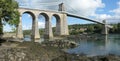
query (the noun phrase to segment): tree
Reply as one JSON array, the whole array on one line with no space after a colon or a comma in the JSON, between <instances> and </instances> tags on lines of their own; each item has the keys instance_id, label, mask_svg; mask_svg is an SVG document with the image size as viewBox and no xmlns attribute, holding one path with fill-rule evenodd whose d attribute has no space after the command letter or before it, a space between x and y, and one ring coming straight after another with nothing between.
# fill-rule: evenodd
<instances>
[{"instance_id":1,"label":"tree","mask_svg":"<svg viewBox=\"0 0 120 61\"><path fill-rule=\"evenodd\" d=\"M18 9L18 3L14 0L0 0L0 34L3 34L3 25L7 23L11 25L11 26L15 26L16 27L18 25L19 21L19 13L17 9Z\"/></svg>"},{"instance_id":2,"label":"tree","mask_svg":"<svg viewBox=\"0 0 120 61\"><path fill-rule=\"evenodd\" d=\"M86 32L91 33L93 33L94 29L94 27L92 26L88 26L87 30L86 31Z\"/></svg>"},{"instance_id":3,"label":"tree","mask_svg":"<svg viewBox=\"0 0 120 61\"><path fill-rule=\"evenodd\" d=\"M96 33L101 33L103 25L99 24L96 24L94 27L95 30L93 31Z\"/></svg>"}]
</instances>

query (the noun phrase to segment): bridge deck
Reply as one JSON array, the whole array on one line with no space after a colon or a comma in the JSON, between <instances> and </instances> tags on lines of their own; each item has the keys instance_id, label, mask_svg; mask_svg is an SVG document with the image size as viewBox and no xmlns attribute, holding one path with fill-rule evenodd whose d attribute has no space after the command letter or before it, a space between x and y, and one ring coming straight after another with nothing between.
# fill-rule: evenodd
<instances>
[{"instance_id":1,"label":"bridge deck","mask_svg":"<svg viewBox=\"0 0 120 61\"><path fill-rule=\"evenodd\" d=\"M88 18L82 17L79 16L74 14L68 13L67 12L67 16L68 16L81 19L93 22L98 23L104 25L104 23L99 22Z\"/></svg>"}]
</instances>

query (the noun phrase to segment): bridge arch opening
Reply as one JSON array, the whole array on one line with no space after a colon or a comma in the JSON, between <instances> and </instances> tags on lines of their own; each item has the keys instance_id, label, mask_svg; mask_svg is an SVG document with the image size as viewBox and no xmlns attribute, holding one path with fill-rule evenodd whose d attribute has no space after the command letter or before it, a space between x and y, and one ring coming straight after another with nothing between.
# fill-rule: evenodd
<instances>
[{"instance_id":1,"label":"bridge arch opening","mask_svg":"<svg viewBox=\"0 0 120 61\"><path fill-rule=\"evenodd\" d=\"M26 41L30 41L32 33L33 20L34 21L35 20L35 16L34 13L33 13L29 11L26 11L21 14L22 16L22 21L21 19L22 23L23 34Z\"/></svg>"},{"instance_id":2,"label":"bridge arch opening","mask_svg":"<svg viewBox=\"0 0 120 61\"><path fill-rule=\"evenodd\" d=\"M52 17L51 21L52 19L52 25L53 29L52 32L53 30L53 35L56 35L54 36L58 35L57 36L60 35L60 30L61 32L60 27L60 16L56 14L53 14Z\"/></svg>"},{"instance_id":3,"label":"bridge arch opening","mask_svg":"<svg viewBox=\"0 0 120 61\"><path fill-rule=\"evenodd\" d=\"M40 13L38 17L39 21L38 22L39 28L40 30L39 31L40 35L44 37L46 34L48 30L46 29L47 27L47 23L49 20L49 16L45 13Z\"/></svg>"}]
</instances>

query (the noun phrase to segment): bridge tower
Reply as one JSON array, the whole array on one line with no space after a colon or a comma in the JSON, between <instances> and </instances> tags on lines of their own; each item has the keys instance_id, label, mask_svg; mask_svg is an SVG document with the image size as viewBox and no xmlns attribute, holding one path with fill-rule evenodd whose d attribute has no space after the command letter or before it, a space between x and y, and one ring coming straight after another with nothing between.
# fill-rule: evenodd
<instances>
[{"instance_id":1,"label":"bridge tower","mask_svg":"<svg viewBox=\"0 0 120 61\"><path fill-rule=\"evenodd\" d=\"M59 8L58 11L60 11L64 14L61 15L61 23L60 30L59 34L62 35L69 35L68 27L67 20L67 14L63 12L65 11L64 3L60 3L62 4L59 4Z\"/></svg>"},{"instance_id":2,"label":"bridge tower","mask_svg":"<svg viewBox=\"0 0 120 61\"><path fill-rule=\"evenodd\" d=\"M62 4L59 4L59 11L65 11L64 3L60 3Z\"/></svg>"},{"instance_id":3,"label":"bridge tower","mask_svg":"<svg viewBox=\"0 0 120 61\"><path fill-rule=\"evenodd\" d=\"M103 20L104 26L103 24L102 34L107 35L108 33L108 29L107 25L106 20Z\"/></svg>"}]
</instances>

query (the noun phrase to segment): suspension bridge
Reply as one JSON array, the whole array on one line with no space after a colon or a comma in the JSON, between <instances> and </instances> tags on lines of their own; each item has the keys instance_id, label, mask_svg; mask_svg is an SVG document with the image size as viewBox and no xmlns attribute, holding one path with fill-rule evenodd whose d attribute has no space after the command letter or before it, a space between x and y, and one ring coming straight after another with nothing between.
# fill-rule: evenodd
<instances>
[{"instance_id":1,"label":"suspension bridge","mask_svg":"<svg viewBox=\"0 0 120 61\"><path fill-rule=\"evenodd\" d=\"M106 21L100 22L92 19L86 18L76 14L70 13L66 11L64 3L59 4L57 3L58 4L57 6L59 7L57 11L53 10L45 10L41 9L43 10L38 9L24 8L20 7L18 10L20 14L21 15L25 13L29 13L32 17L32 21L33 19L32 24L32 32L31 37L35 39L40 38L39 30L38 25L38 17L39 15L43 15L45 18L45 38L51 38L55 37L53 36L51 20L52 16L56 17L56 29L55 34L60 36L65 35L69 35L69 31L67 21L67 16L68 16L81 19L92 22L96 23L101 24L103 25L103 29L102 34L108 34L107 28L112 28L112 26L106 24ZM21 38L23 38L22 25L22 21L20 16L20 20L19 22L17 34L16 33L17 38L23 39ZM47 4L47 3L45 4L46 3L40 3L44 5L44 4L49 6L51 5L49 4L54 5L55 5L55 3L53 4L54 3L51 4L52 3ZM75 11L72 7L71 9L73 9L73 12L76 12L76 9Z\"/></svg>"}]
</instances>

